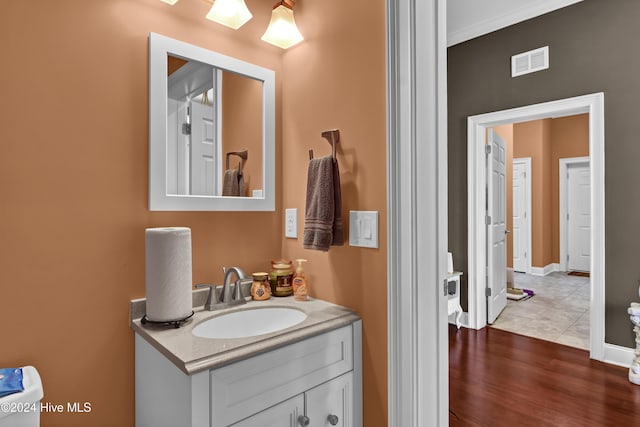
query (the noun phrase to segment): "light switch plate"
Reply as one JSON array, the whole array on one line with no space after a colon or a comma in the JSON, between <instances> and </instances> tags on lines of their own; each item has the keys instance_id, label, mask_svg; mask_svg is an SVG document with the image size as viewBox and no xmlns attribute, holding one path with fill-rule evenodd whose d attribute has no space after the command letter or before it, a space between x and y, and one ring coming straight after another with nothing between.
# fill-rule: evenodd
<instances>
[{"instance_id":1,"label":"light switch plate","mask_svg":"<svg viewBox=\"0 0 640 427\"><path fill-rule=\"evenodd\" d=\"M373 248L378 248L378 211L349 211L349 245L353 246Z\"/></svg>"},{"instance_id":2,"label":"light switch plate","mask_svg":"<svg viewBox=\"0 0 640 427\"><path fill-rule=\"evenodd\" d=\"M285 210L285 238L297 238L297 208L291 208Z\"/></svg>"}]
</instances>

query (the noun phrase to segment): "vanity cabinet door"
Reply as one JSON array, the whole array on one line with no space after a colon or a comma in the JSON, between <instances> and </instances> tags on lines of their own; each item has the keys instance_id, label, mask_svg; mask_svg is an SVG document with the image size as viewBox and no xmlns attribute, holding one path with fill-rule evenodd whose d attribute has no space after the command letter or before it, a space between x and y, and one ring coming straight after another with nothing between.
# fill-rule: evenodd
<instances>
[{"instance_id":1,"label":"vanity cabinet door","mask_svg":"<svg viewBox=\"0 0 640 427\"><path fill-rule=\"evenodd\" d=\"M332 426L349 427L354 427L353 395L353 373L350 372L316 387L305 393L306 403L306 416L309 418L309 427L328 427Z\"/></svg>"},{"instance_id":2,"label":"vanity cabinet door","mask_svg":"<svg viewBox=\"0 0 640 427\"><path fill-rule=\"evenodd\" d=\"M302 415L304 411L304 399L303 395L299 395L252 416L232 425L231 427L266 427L270 426L277 427L298 427L298 417Z\"/></svg>"},{"instance_id":3,"label":"vanity cabinet door","mask_svg":"<svg viewBox=\"0 0 640 427\"><path fill-rule=\"evenodd\" d=\"M264 353L210 371L210 409L211 427L221 427L230 425L252 414L256 414L290 398L300 395L316 386L353 370L354 358L354 348L353 327L350 325ZM264 425L261 427L281 427L278 425Z\"/></svg>"}]
</instances>

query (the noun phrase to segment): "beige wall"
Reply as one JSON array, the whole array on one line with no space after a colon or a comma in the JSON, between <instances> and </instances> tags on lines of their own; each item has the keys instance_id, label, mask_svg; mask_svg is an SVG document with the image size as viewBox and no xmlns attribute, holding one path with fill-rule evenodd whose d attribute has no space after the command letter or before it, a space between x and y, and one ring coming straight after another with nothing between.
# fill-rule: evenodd
<instances>
[{"instance_id":1,"label":"beige wall","mask_svg":"<svg viewBox=\"0 0 640 427\"><path fill-rule=\"evenodd\" d=\"M223 160L226 164L226 153L237 151L247 150L247 159L242 161L240 157L233 155L229 157L229 168L238 169L238 162L243 162L243 175L245 183L245 196L252 196L252 190L262 189L262 145L263 137L262 133L263 113L262 105L263 91L263 86L260 81L252 79L229 72L223 72L222 83L222 146ZM221 177L224 178L224 170Z\"/></svg>"},{"instance_id":2,"label":"beige wall","mask_svg":"<svg viewBox=\"0 0 640 427\"><path fill-rule=\"evenodd\" d=\"M221 281L221 266L238 265L249 271L268 269L273 256L307 257L313 295L358 309L364 319L364 409L366 426L385 426L387 413L386 354L385 117L384 2L341 2L342 14L325 2L298 2L295 13L306 42L286 52L258 40L269 20L272 2L248 0L254 18L237 32L203 19L209 5L199 1L180 1L174 8L157 0L32 2L10 0L3 2L0 29L6 61L0 69L2 130L0 165L0 231L2 238L0 253L0 317L4 325L0 366L36 365L42 376L46 403L92 402L91 414L43 414L43 426L132 426L134 421L134 369L133 334L128 325L128 300L144 295L144 228L175 225L191 227L193 243L193 277L195 282ZM151 30L276 70L277 130L277 211L273 213L148 212L148 34ZM320 154L330 151L319 135L323 129L339 127L344 138L338 152L343 176L343 214L350 209L380 210L380 250L344 247L331 250L328 254L301 251L301 240L282 240L283 207L298 207L302 223L308 147ZM354 25L367 28L367 32L353 32Z\"/></svg>"},{"instance_id":3,"label":"beige wall","mask_svg":"<svg viewBox=\"0 0 640 427\"><path fill-rule=\"evenodd\" d=\"M301 240L283 239L283 255L292 258L302 257L310 261L304 266L311 279L311 295L355 308L363 317L364 425L368 427L387 426L387 355L386 226L386 175L385 78L385 10L383 1L331 2L301 1L296 3L296 19L306 41L284 55L283 112L283 208L298 208L298 235L302 236L309 148L313 149L316 157L329 155L332 147L320 135L322 131L337 128L341 131L341 140L337 147L337 156L340 168L343 206L342 215L348 229L348 210L379 210L379 250L345 246L332 248L326 253L302 249ZM353 31L364 27L367 31Z\"/></svg>"},{"instance_id":4,"label":"beige wall","mask_svg":"<svg viewBox=\"0 0 640 427\"><path fill-rule=\"evenodd\" d=\"M531 157L532 167L532 266L541 268L553 263L559 263L559 160L562 158L588 156L589 152L588 114L533 121L501 126L493 129L507 141L507 229L512 230L512 158ZM512 234L507 235L507 266L512 267L513 256Z\"/></svg>"},{"instance_id":5,"label":"beige wall","mask_svg":"<svg viewBox=\"0 0 640 427\"><path fill-rule=\"evenodd\" d=\"M553 191L551 202L552 217L551 218L551 231L554 238L551 255L554 263L560 263L559 234L559 160L565 158L589 156L589 114L582 114L580 115L570 116L551 120L552 147L551 164L551 175L550 184Z\"/></svg>"}]
</instances>

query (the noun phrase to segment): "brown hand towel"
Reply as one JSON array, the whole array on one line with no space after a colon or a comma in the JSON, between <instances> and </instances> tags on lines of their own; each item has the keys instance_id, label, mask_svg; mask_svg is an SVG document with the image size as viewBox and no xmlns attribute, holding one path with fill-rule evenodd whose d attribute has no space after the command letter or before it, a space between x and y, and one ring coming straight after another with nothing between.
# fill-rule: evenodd
<instances>
[{"instance_id":1,"label":"brown hand towel","mask_svg":"<svg viewBox=\"0 0 640 427\"><path fill-rule=\"evenodd\" d=\"M340 211L341 207L341 200L339 174L336 161L330 156L312 159L309 164L306 200L305 219L303 238L303 248L327 251L331 245L344 245L344 235Z\"/></svg>"},{"instance_id":2,"label":"brown hand towel","mask_svg":"<svg viewBox=\"0 0 640 427\"><path fill-rule=\"evenodd\" d=\"M333 176L334 198L334 212L332 246L340 246L344 245L344 229L341 215L342 205L341 198L340 177L337 159L333 158Z\"/></svg>"},{"instance_id":3,"label":"brown hand towel","mask_svg":"<svg viewBox=\"0 0 640 427\"><path fill-rule=\"evenodd\" d=\"M245 183L244 179L244 175L241 169L238 173L238 196L245 197L246 195Z\"/></svg>"},{"instance_id":4,"label":"brown hand towel","mask_svg":"<svg viewBox=\"0 0 640 427\"><path fill-rule=\"evenodd\" d=\"M223 183L223 196L244 196L245 188L244 182L244 178L242 172L237 169L229 169L225 171Z\"/></svg>"}]
</instances>

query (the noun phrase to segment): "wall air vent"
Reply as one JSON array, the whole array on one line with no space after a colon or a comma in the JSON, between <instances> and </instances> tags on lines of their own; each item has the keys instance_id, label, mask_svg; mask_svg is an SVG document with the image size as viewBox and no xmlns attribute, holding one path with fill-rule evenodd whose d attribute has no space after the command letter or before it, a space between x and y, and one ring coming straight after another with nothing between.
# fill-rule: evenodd
<instances>
[{"instance_id":1,"label":"wall air vent","mask_svg":"<svg viewBox=\"0 0 640 427\"><path fill-rule=\"evenodd\" d=\"M539 71L549 68L549 46L536 49L515 55L511 57L512 78L522 75Z\"/></svg>"}]
</instances>

